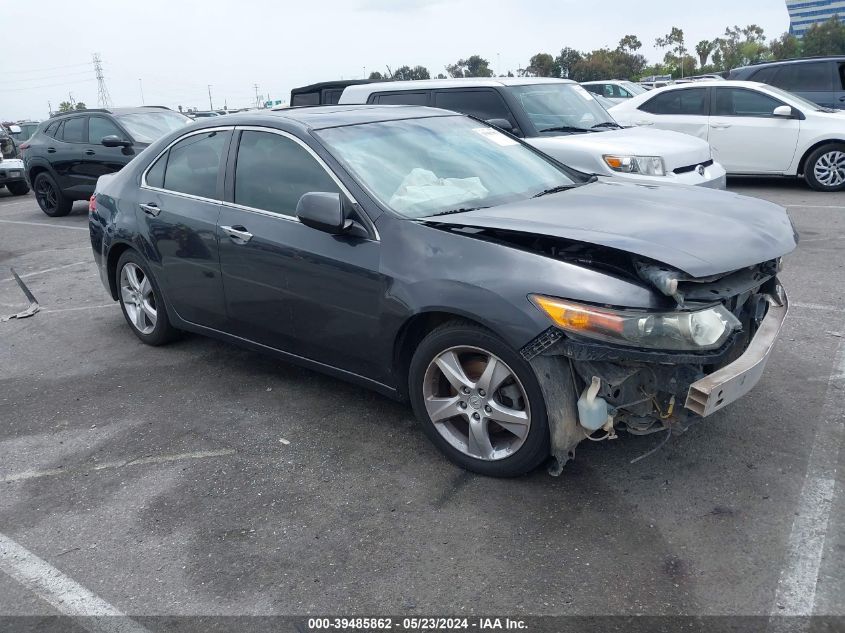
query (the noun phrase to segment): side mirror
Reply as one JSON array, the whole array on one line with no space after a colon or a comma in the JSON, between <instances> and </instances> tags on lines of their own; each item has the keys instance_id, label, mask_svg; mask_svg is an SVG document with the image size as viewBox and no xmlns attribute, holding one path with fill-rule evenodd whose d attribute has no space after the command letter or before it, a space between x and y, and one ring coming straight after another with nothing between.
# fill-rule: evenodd
<instances>
[{"instance_id":1,"label":"side mirror","mask_svg":"<svg viewBox=\"0 0 845 633\"><path fill-rule=\"evenodd\" d=\"M121 138L116 135L109 135L101 139L101 144L106 147L132 147L132 142Z\"/></svg>"},{"instance_id":2,"label":"side mirror","mask_svg":"<svg viewBox=\"0 0 845 633\"><path fill-rule=\"evenodd\" d=\"M514 128L508 120L503 118L492 118L485 121L486 123L499 129L512 134L514 132Z\"/></svg>"},{"instance_id":3,"label":"side mirror","mask_svg":"<svg viewBox=\"0 0 845 633\"><path fill-rule=\"evenodd\" d=\"M340 193L322 192L309 192L302 195L297 204L296 211L297 218L305 225L320 231L335 235L342 234L353 226L352 220L345 217Z\"/></svg>"},{"instance_id":4,"label":"side mirror","mask_svg":"<svg viewBox=\"0 0 845 633\"><path fill-rule=\"evenodd\" d=\"M790 118L794 118L794 113L792 107L787 105L777 106L773 111L773 115L777 117Z\"/></svg>"}]
</instances>

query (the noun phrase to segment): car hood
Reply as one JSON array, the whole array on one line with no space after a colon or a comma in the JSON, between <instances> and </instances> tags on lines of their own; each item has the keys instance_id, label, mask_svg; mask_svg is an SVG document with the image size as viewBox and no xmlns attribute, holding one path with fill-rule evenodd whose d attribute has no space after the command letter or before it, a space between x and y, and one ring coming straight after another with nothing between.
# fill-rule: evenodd
<instances>
[{"instance_id":1,"label":"car hood","mask_svg":"<svg viewBox=\"0 0 845 633\"><path fill-rule=\"evenodd\" d=\"M550 236L598 245L629 252L672 266L694 277L704 277L728 272L780 257L795 249L798 237L784 208L769 202L732 193L689 186L666 187L632 184L595 182L556 194L490 208L422 219L427 223L505 230Z\"/></svg>"},{"instance_id":2,"label":"car hood","mask_svg":"<svg viewBox=\"0 0 845 633\"><path fill-rule=\"evenodd\" d=\"M667 172L683 167L695 166L711 159L712 155L709 143L697 137L673 131L653 129L646 129L634 127L593 133L580 133L561 136L527 138L526 142L576 168L594 172L593 165L582 165L573 159L572 152L588 153L600 161L603 154L625 155L658 156L663 158ZM602 163L603 171L608 170Z\"/></svg>"}]
</instances>

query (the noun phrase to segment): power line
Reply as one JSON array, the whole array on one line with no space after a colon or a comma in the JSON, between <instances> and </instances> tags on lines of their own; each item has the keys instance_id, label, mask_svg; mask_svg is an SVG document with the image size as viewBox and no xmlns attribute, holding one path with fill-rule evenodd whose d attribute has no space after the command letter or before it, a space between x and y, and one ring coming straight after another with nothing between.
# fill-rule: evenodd
<instances>
[{"instance_id":1,"label":"power line","mask_svg":"<svg viewBox=\"0 0 845 633\"><path fill-rule=\"evenodd\" d=\"M52 75L41 77L24 78L8 79L4 78L4 83L8 82L17 83L48 80L53 79L78 76L91 74L91 70L89 68L88 70Z\"/></svg>"},{"instance_id":2,"label":"power line","mask_svg":"<svg viewBox=\"0 0 845 633\"><path fill-rule=\"evenodd\" d=\"M3 70L4 76L8 74L22 74L31 73L50 72L55 70L59 70L67 68L79 67L84 66L88 66L91 62L84 62L86 63L72 64L61 66L57 66L46 68L41 69L21 70Z\"/></svg>"},{"instance_id":3,"label":"power line","mask_svg":"<svg viewBox=\"0 0 845 633\"><path fill-rule=\"evenodd\" d=\"M94 77L89 79L81 79L73 81L36 86L31 86L12 88L0 88L0 92L4 92L33 90L45 88L49 88L59 86L76 85L77 83L94 82Z\"/></svg>"},{"instance_id":4,"label":"power line","mask_svg":"<svg viewBox=\"0 0 845 633\"><path fill-rule=\"evenodd\" d=\"M101 60L99 54L95 53L93 56L93 60L94 68L98 85L98 105L102 108L108 108L111 106L110 97L105 82L102 70Z\"/></svg>"}]
</instances>

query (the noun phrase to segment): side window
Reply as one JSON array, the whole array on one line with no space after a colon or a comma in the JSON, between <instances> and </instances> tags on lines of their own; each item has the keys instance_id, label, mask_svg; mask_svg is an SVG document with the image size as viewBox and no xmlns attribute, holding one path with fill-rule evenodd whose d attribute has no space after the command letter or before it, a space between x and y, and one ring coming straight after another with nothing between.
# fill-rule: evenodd
<instances>
[{"instance_id":1,"label":"side window","mask_svg":"<svg viewBox=\"0 0 845 633\"><path fill-rule=\"evenodd\" d=\"M344 89L327 89L323 91L323 97L321 103L326 104L337 104Z\"/></svg>"},{"instance_id":2,"label":"side window","mask_svg":"<svg viewBox=\"0 0 845 633\"><path fill-rule=\"evenodd\" d=\"M295 106L318 105L320 101L320 94L317 92L312 92L308 93L302 93L294 95L291 101L291 106Z\"/></svg>"},{"instance_id":3,"label":"side window","mask_svg":"<svg viewBox=\"0 0 845 633\"><path fill-rule=\"evenodd\" d=\"M420 105L424 106L428 105L428 92L403 92L380 94L376 95L374 103L392 105Z\"/></svg>"},{"instance_id":4,"label":"side window","mask_svg":"<svg viewBox=\"0 0 845 633\"><path fill-rule=\"evenodd\" d=\"M149 186L159 188L163 188L164 184L165 169L167 164L167 160L169 155L169 151L163 154L155 163L146 174L146 184Z\"/></svg>"},{"instance_id":5,"label":"side window","mask_svg":"<svg viewBox=\"0 0 845 633\"><path fill-rule=\"evenodd\" d=\"M584 85L583 87L590 92L594 94L603 95L603 85L599 84L592 84L590 85Z\"/></svg>"},{"instance_id":6,"label":"side window","mask_svg":"<svg viewBox=\"0 0 845 633\"><path fill-rule=\"evenodd\" d=\"M845 90L845 63L839 63L838 66L839 85L835 90Z\"/></svg>"},{"instance_id":7,"label":"side window","mask_svg":"<svg viewBox=\"0 0 845 633\"><path fill-rule=\"evenodd\" d=\"M782 65L771 84L789 91L832 91L832 83L831 68L827 62L813 62L809 63L795 63Z\"/></svg>"},{"instance_id":8,"label":"side window","mask_svg":"<svg viewBox=\"0 0 845 633\"><path fill-rule=\"evenodd\" d=\"M110 135L118 136L123 139L124 135L120 130L112 121L104 117L96 116L89 117L88 144L100 144L103 138Z\"/></svg>"},{"instance_id":9,"label":"side window","mask_svg":"<svg viewBox=\"0 0 845 633\"><path fill-rule=\"evenodd\" d=\"M54 137L59 125L59 122L52 122L44 129L43 133L49 136Z\"/></svg>"},{"instance_id":10,"label":"side window","mask_svg":"<svg viewBox=\"0 0 845 633\"><path fill-rule=\"evenodd\" d=\"M74 117L69 119L65 120L63 128L63 135L62 140L69 143L82 143L86 142L85 135L85 121L86 117Z\"/></svg>"},{"instance_id":11,"label":"side window","mask_svg":"<svg viewBox=\"0 0 845 633\"><path fill-rule=\"evenodd\" d=\"M632 98L633 95L629 93L626 89L620 86L614 86L617 93L615 96L618 98L623 98L625 99Z\"/></svg>"},{"instance_id":12,"label":"side window","mask_svg":"<svg viewBox=\"0 0 845 633\"><path fill-rule=\"evenodd\" d=\"M749 80L774 85L773 80L779 69L779 66L772 66L758 70L749 77Z\"/></svg>"},{"instance_id":13,"label":"side window","mask_svg":"<svg viewBox=\"0 0 845 633\"><path fill-rule=\"evenodd\" d=\"M340 192L339 188L326 171L307 150L289 138L271 132L243 131L240 140L235 171L234 203L289 216L295 216L297 203L302 195L309 192Z\"/></svg>"},{"instance_id":14,"label":"side window","mask_svg":"<svg viewBox=\"0 0 845 633\"><path fill-rule=\"evenodd\" d=\"M181 140L170 148L164 176L163 189L213 199L217 199L217 181L222 156L231 134L226 131L213 131L189 136Z\"/></svg>"},{"instance_id":15,"label":"side window","mask_svg":"<svg viewBox=\"0 0 845 633\"><path fill-rule=\"evenodd\" d=\"M639 109L653 114L664 115L705 115L705 105L706 89L702 88L672 90L656 95L641 105Z\"/></svg>"},{"instance_id":16,"label":"side window","mask_svg":"<svg viewBox=\"0 0 845 633\"><path fill-rule=\"evenodd\" d=\"M515 126L515 122L507 106L500 95L492 90L446 90L435 92L434 106L471 115L483 120L487 120L496 118L505 119Z\"/></svg>"},{"instance_id":17,"label":"side window","mask_svg":"<svg viewBox=\"0 0 845 633\"><path fill-rule=\"evenodd\" d=\"M746 89L734 88L714 88L714 101L712 109L712 116L773 117L774 109L784 104L778 100L762 93Z\"/></svg>"}]
</instances>

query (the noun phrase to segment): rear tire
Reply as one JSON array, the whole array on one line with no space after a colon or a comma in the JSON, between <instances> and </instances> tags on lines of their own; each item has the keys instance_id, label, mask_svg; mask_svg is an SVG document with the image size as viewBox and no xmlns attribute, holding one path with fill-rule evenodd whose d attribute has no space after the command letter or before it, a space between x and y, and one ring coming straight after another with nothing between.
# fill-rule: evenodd
<instances>
[{"instance_id":1,"label":"rear tire","mask_svg":"<svg viewBox=\"0 0 845 633\"><path fill-rule=\"evenodd\" d=\"M42 172L37 175L33 184L37 203L43 212L50 217L60 217L68 215L72 208L73 201L65 196L61 191L57 183L49 173Z\"/></svg>"},{"instance_id":2,"label":"rear tire","mask_svg":"<svg viewBox=\"0 0 845 633\"><path fill-rule=\"evenodd\" d=\"M144 259L136 251L127 250L119 258L116 271L119 301L125 318L135 335L143 342L152 346L164 345L174 339L179 332L170 324L162 292Z\"/></svg>"},{"instance_id":3,"label":"rear tire","mask_svg":"<svg viewBox=\"0 0 845 633\"><path fill-rule=\"evenodd\" d=\"M545 401L539 384L529 364L513 349L489 330L470 323L456 321L445 324L428 334L419 345L412 359L409 374L409 393L413 409L427 436L451 461L468 470L492 477L516 477L532 470L549 458L550 442Z\"/></svg>"},{"instance_id":4,"label":"rear tire","mask_svg":"<svg viewBox=\"0 0 845 633\"><path fill-rule=\"evenodd\" d=\"M24 182L15 182L9 183L6 186L9 192L14 196L19 196L27 194L29 191L28 185Z\"/></svg>"},{"instance_id":5,"label":"rear tire","mask_svg":"<svg viewBox=\"0 0 845 633\"><path fill-rule=\"evenodd\" d=\"M831 143L820 147L810 154L805 162L804 173L805 180L812 189L824 192L835 192L845 190L845 145L840 143Z\"/></svg>"}]
</instances>

